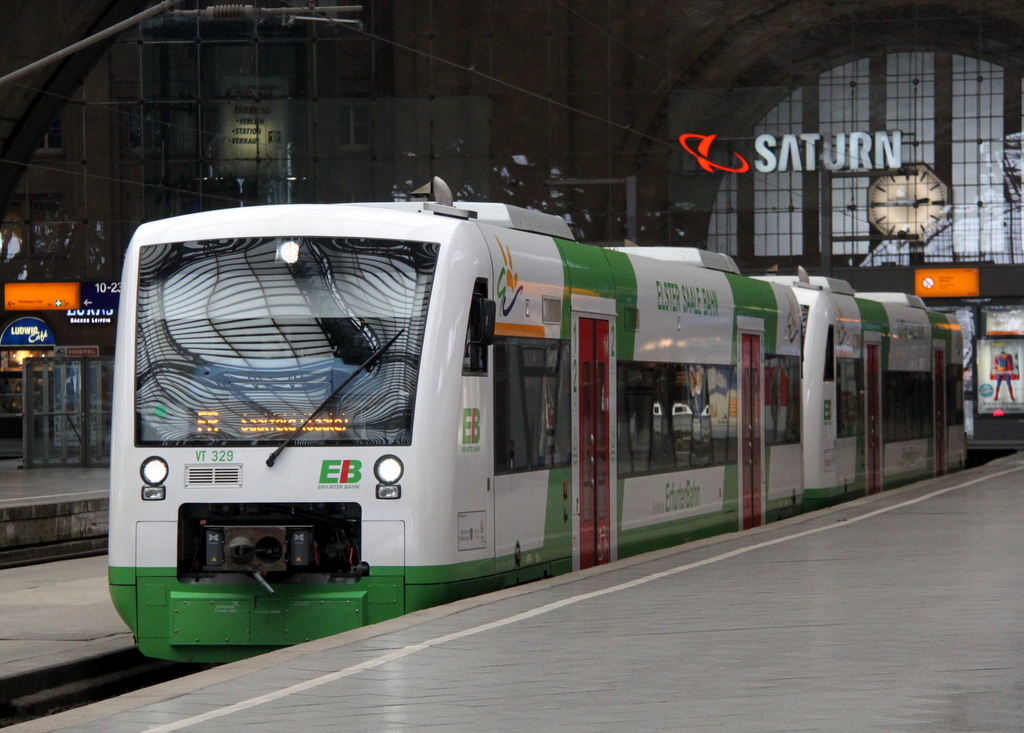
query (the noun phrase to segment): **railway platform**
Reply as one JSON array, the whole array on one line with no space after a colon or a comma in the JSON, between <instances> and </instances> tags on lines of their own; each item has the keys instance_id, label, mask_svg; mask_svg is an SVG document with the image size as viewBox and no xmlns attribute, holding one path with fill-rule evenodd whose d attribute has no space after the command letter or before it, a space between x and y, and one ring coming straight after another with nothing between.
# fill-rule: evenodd
<instances>
[{"instance_id":1,"label":"railway platform","mask_svg":"<svg viewBox=\"0 0 1024 733\"><path fill-rule=\"evenodd\" d=\"M45 468L23 469L20 458L0 459L0 568L22 565L30 562L79 557L105 551L109 508L109 468Z\"/></svg>"},{"instance_id":2,"label":"railway platform","mask_svg":"<svg viewBox=\"0 0 1024 733\"><path fill-rule=\"evenodd\" d=\"M447 730L686 731L917 731L1018 730L1024 717L1024 473L1024 455L1013 455L976 468L742 533L716 538L445 606L214 669L79 709L15 726L11 732L69 731L115 733L240 730L373 731L437 727Z\"/></svg>"},{"instance_id":3,"label":"railway platform","mask_svg":"<svg viewBox=\"0 0 1024 733\"><path fill-rule=\"evenodd\" d=\"M132 635L112 606L108 592L106 556L99 556L0 570L0 616L3 626L0 632L0 688L27 674L60 667L134 647Z\"/></svg>"}]
</instances>

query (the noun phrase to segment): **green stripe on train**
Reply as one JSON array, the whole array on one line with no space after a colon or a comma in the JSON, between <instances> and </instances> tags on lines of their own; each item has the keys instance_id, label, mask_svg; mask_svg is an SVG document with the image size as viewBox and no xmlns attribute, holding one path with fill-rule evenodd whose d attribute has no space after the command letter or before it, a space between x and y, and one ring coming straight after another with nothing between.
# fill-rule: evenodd
<instances>
[{"instance_id":1,"label":"green stripe on train","mask_svg":"<svg viewBox=\"0 0 1024 733\"><path fill-rule=\"evenodd\" d=\"M765 354L776 353L777 346L778 306L774 292L769 283L727 273L725 273L732 289L735 306L735 317L744 316L763 320L764 330L764 341L763 345ZM733 362L737 362L737 344L734 338L733 350Z\"/></svg>"},{"instance_id":2,"label":"green stripe on train","mask_svg":"<svg viewBox=\"0 0 1024 733\"><path fill-rule=\"evenodd\" d=\"M571 297L573 293L613 299L616 304L616 359L629 361L633 359L635 347L635 330L626 327L637 314L638 300L636 274L627 255L593 246L555 238L563 262L565 286L563 301L562 338L570 339L571 309Z\"/></svg>"}]
</instances>

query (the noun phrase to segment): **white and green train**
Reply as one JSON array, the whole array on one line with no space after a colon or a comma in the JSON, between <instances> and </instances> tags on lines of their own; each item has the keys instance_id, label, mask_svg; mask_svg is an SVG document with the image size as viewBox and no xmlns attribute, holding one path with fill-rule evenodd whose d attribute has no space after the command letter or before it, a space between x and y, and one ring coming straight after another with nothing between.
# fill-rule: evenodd
<instances>
[{"instance_id":1,"label":"white and green train","mask_svg":"<svg viewBox=\"0 0 1024 733\"><path fill-rule=\"evenodd\" d=\"M200 213L140 226L126 254L117 348L108 577L114 603L146 655L184 661L227 661L343 631L449 601L736 529L944 471L964 461L959 329L954 321L890 297L855 298L833 282L770 282L741 276L728 256L671 248L603 248L577 243L563 219L503 204L415 203L271 206Z\"/></svg>"},{"instance_id":2,"label":"white and green train","mask_svg":"<svg viewBox=\"0 0 1024 733\"><path fill-rule=\"evenodd\" d=\"M804 489L802 503L805 511L962 468L966 460L963 389L963 338L956 320L945 314L926 310L920 297L899 293L857 293L844 281L827 278L772 277L763 279L790 285L800 302L804 323L804 368L805 410L803 420Z\"/></svg>"}]
</instances>

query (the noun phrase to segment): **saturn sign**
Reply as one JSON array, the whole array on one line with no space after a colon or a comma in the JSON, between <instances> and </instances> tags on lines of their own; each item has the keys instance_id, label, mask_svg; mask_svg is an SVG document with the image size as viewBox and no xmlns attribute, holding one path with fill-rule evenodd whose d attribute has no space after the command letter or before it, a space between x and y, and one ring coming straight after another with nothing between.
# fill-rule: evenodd
<instances>
[{"instance_id":1,"label":"saturn sign","mask_svg":"<svg viewBox=\"0 0 1024 733\"><path fill-rule=\"evenodd\" d=\"M695 158L702 169L707 172L746 173L753 168L762 173L794 171L813 171L822 168L829 171L850 170L893 169L902 167L902 131L896 130L871 133L859 131L837 133L829 139L819 133L782 134L780 138L770 134L760 134L754 140L754 149L758 157L751 166L750 162L738 152L732 152L732 164L724 165L711 160L711 148L718 136L687 133L680 135L679 142L683 149Z\"/></svg>"}]
</instances>

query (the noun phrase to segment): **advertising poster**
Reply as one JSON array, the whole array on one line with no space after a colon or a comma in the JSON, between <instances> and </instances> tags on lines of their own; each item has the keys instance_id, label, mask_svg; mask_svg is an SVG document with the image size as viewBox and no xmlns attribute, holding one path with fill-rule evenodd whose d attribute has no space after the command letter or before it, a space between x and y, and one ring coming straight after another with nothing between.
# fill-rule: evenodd
<instances>
[{"instance_id":1,"label":"advertising poster","mask_svg":"<svg viewBox=\"0 0 1024 733\"><path fill-rule=\"evenodd\" d=\"M279 77L264 77L257 83L255 79L247 77L225 77L224 96L237 97L236 101L220 102L219 154L223 173L243 176L256 175L257 163L270 164L279 163L288 157L288 101L280 98L287 95L287 79Z\"/></svg>"},{"instance_id":2,"label":"advertising poster","mask_svg":"<svg viewBox=\"0 0 1024 733\"><path fill-rule=\"evenodd\" d=\"M1024 395L1021 388L1020 375L1020 364L1023 341L1016 339L984 340L979 342L978 357L978 408L980 414L991 414L998 409L1006 413L1024 413Z\"/></svg>"}]
</instances>

